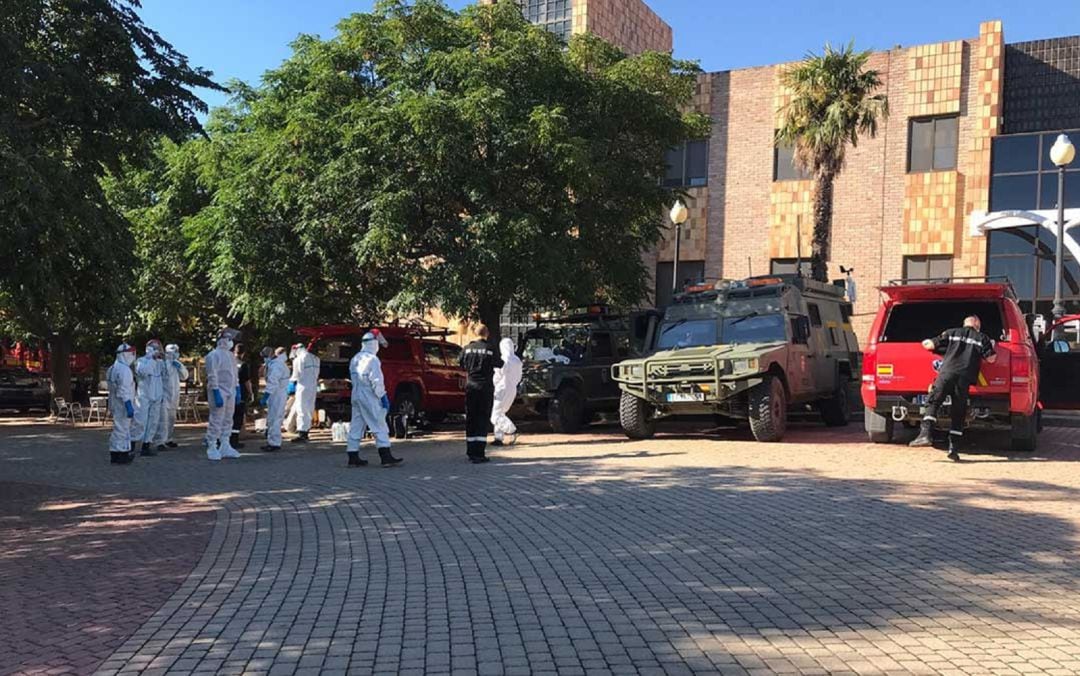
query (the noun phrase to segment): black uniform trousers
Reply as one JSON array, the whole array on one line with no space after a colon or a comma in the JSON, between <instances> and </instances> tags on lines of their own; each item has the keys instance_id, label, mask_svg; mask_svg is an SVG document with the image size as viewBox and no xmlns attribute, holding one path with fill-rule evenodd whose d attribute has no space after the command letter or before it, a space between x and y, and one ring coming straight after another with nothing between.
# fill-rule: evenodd
<instances>
[{"instance_id":1,"label":"black uniform trousers","mask_svg":"<svg viewBox=\"0 0 1080 676\"><path fill-rule=\"evenodd\" d=\"M924 420L936 422L939 409L947 397L951 397L951 404L950 409L951 417L950 434L956 436L962 436L966 419L969 401L969 388L972 382L964 372L941 372L937 377L927 400L927 408Z\"/></svg>"},{"instance_id":2,"label":"black uniform trousers","mask_svg":"<svg viewBox=\"0 0 1080 676\"><path fill-rule=\"evenodd\" d=\"M230 445L235 446L239 441L239 437L244 428L246 413L246 402L242 401L235 404L232 428L232 432L230 436Z\"/></svg>"},{"instance_id":3,"label":"black uniform trousers","mask_svg":"<svg viewBox=\"0 0 1080 676\"><path fill-rule=\"evenodd\" d=\"M485 456L491 414L494 401L494 386L490 384L477 386L471 384L466 386L466 432L467 452L468 458Z\"/></svg>"}]
</instances>

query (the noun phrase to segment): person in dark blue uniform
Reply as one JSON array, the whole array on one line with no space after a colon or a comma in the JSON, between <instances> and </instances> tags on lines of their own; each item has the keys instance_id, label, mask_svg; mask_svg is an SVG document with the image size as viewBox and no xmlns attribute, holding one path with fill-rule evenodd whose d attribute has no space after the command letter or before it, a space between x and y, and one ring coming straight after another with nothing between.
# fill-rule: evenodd
<instances>
[{"instance_id":1,"label":"person in dark blue uniform","mask_svg":"<svg viewBox=\"0 0 1080 676\"><path fill-rule=\"evenodd\" d=\"M466 435L467 457L474 464L487 463L486 448L492 407L494 400L494 370L504 365L498 351L494 349L489 341L490 332L486 326L481 325L477 331L478 339L466 345L459 357L459 365L467 372L466 395Z\"/></svg>"}]
</instances>

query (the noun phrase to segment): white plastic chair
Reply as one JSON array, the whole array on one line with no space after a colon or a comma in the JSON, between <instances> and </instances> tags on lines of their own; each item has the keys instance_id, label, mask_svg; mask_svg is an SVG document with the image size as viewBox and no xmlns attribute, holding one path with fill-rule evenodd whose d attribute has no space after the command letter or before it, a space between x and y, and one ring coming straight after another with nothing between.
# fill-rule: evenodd
<instances>
[{"instance_id":1,"label":"white plastic chair","mask_svg":"<svg viewBox=\"0 0 1080 676\"><path fill-rule=\"evenodd\" d=\"M69 420L73 426L84 417L81 405L75 402L68 402L63 398L55 398L56 413L57 419L62 419Z\"/></svg>"},{"instance_id":2,"label":"white plastic chair","mask_svg":"<svg viewBox=\"0 0 1080 676\"><path fill-rule=\"evenodd\" d=\"M92 422L96 418L102 425L106 424L108 417L108 397L90 397L90 405L86 417L86 422Z\"/></svg>"}]
</instances>

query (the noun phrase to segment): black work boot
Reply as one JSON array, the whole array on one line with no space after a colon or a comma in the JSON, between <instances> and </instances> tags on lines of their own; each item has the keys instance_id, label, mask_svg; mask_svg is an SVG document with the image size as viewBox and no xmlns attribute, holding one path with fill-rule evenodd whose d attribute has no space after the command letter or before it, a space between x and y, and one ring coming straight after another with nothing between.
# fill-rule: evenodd
<instances>
[{"instance_id":1,"label":"black work boot","mask_svg":"<svg viewBox=\"0 0 1080 676\"><path fill-rule=\"evenodd\" d=\"M391 455L390 447L380 448L378 450L382 467L391 467L399 465L402 461L402 460Z\"/></svg>"},{"instance_id":2,"label":"black work boot","mask_svg":"<svg viewBox=\"0 0 1080 676\"><path fill-rule=\"evenodd\" d=\"M309 441L308 432L306 431L298 431L297 436L290 440L294 443L301 443Z\"/></svg>"},{"instance_id":3,"label":"black work boot","mask_svg":"<svg viewBox=\"0 0 1080 676\"><path fill-rule=\"evenodd\" d=\"M960 435L950 434L948 444L948 453L947 457L954 462L960 462L960 456L958 452L960 439Z\"/></svg>"},{"instance_id":4,"label":"black work boot","mask_svg":"<svg viewBox=\"0 0 1080 676\"><path fill-rule=\"evenodd\" d=\"M148 456L152 457L157 455L156 451L153 450L150 443L147 442L142 444L140 455L144 456Z\"/></svg>"},{"instance_id":5,"label":"black work boot","mask_svg":"<svg viewBox=\"0 0 1080 676\"><path fill-rule=\"evenodd\" d=\"M125 459L124 456L128 455L124 452L120 452L110 451L110 460L111 464L125 464Z\"/></svg>"},{"instance_id":6,"label":"black work boot","mask_svg":"<svg viewBox=\"0 0 1080 676\"><path fill-rule=\"evenodd\" d=\"M932 447L933 445L932 433L933 429L933 422L925 420L921 423L919 435L914 440L909 443L909 447Z\"/></svg>"},{"instance_id":7,"label":"black work boot","mask_svg":"<svg viewBox=\"0 0 1080 676\"><path fill-rule=\"evenodd\" d=\"M136 453L134 450L126 453L121 452L120 455L124 456L121 464L131 464L135 461Z\"/></svg>"},{"instance_id":8,"label":"black work boot","mask_svg":"<svg viewBox=\"0 0 1080 676\"><path fill-rule=\"evenodd\" d=\"M166 447L174 449L178 447L178 444L174 441L167 441L165 445Z\"/></svg>"},{"instance_id":9,"label":"black work boot","mask_svg":"<svg viewBox=\"0 0 1080 676\"><path fill-rule=\"evenodd\" d=\"M362 467L367 465L369 463L365 460L360 458L359 451L353 452L347 452L348 458L348 467Z\"/></svg>"},{"instance_id":10,"label":"black work boot","mask_svg":"<svg viewBox=\"0 0 1080 676\"><path fill-rule=\"evenodd\" d=\"M130 452L133 456L138 453L140 446L140 441L131 441L131 448Z\"/></svg>"}]
</instances>

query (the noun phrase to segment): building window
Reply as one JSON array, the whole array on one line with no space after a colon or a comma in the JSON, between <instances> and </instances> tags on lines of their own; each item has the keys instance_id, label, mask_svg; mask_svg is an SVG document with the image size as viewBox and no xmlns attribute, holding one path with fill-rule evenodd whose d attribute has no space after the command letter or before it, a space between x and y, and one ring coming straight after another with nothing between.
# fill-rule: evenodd
<instances>
[{"instance_id":1,"label":"building window","mask_svg":"<svg viewBox=\"0 0 1080 676\"><path fill-rule=\"evenodd\" d=\"M1058 171L1049 158L1050 149L1060 132L1038 134L1025 134L995 137L992 144L990 211L1029 210L1048 210L1057 208L1057 193ZM1065 208L1080 208L1080 160L1075 160L1066 168L1065 181ZM1080 130L1063 131L1073 138L1080 136Z\"/></svg>"},{"instance_id":2,"label":"building window","mask_svg":"<svg viewBox=\"0 0 1080 676\"><path fill-rule=\"evenodd\" d=\"M808 312L812 327L822 327L822 321L820 313L820 310L816 304L808 304Z\"/></svg>"},{"instance_id":3,"label":"building window","mask_svg":"<svg viewBox=\"0 0 1080 676\"><path fill-rule=\"evenodd\" d=\"M796 258L775 258L770 260L770 275L796 275L800 266L800 260ZM801 264L804 273L809 269L809 263L807 259L802 259Z\"/></svg>"},{"instance_id":4,"label":"building window","mask_svg":"<svg viewBox=\"0 0 1080 676\"><path fill-rule=\"evenodd\" d=\"M657 264L655 280L656 284L655 291L655 307L665 307L671 303L672 295L673 262L661 262ZM704 261L680 261L679 265L680 289L697 282L704 281L704 272L705 266Z\"/></svg>"},{"instance_id":5,"label":"building window","mask_svg":"<svg viewBox=\"0 0 1080 676\"><path fill-rule=\"evenodd\" d=\"M951 256L905 256L903 262L903 275L905 281L920 280L947 280L952 278L953 260Z\"/></svg>"},{"instance_id":6,"label":"building window","mask_svg":"<svg viewBox=\"0 0 1080 676\"><path fill-rule=\"evenodd\" d=\"M773 180L778 181L801 180L808 180L813 177L812 173L802 169L795 163L793 146L787 145L774 145L774 167Z\"/></svg>"},{"instance_id":7,"label":"building window","mask_svg":"<svg viewBox=\"0 0 1080 676\"><path fill-rule=\"evenodd\" d=\"M664 187L695 187L708 185L708 140L694 140L681 145L668 151L665 158L667 168L663 183Z\"/></svg>"},{"instance_id":8,"label":"building window","mask_svg":"<svg viewBox=\"0 0 1080 676\"><path fill-rule=\"evenodd\" d=\"M1050 316L1054 289L1056 235L1046 227L1032 226L989 231L987 246L987 276L994 278L1007 278L1012 285L1020 302L1021 309L1026 313L1035 313ZM1066 249L1064 263L1063 296L1067 302L1067 310L1071 313L1080 311L1080 265Z\"/></svg>"},{"instance_id":9,"label":"building window","mask_svg":"<svg viewBox=\"0 0 1080 676\"><path fill-rule=\"evenodd\" d=\"M555 34L564 42L568 41L571 36L572 28L571 0L516 0L521 8L524 16L528 21L544 28Z\"/></svg>"},{"instance_id":10,"label":"building window","mask_svg":"<svg viewBox=\"0 0 1080 676\"><path fill-rule=\"evenodd\" d=\"M909 148L908 171L912 173L955 169L957 164L958 132L958 116L953 116L911 119L909 123Z\"/></svg>"}]
</instances>

